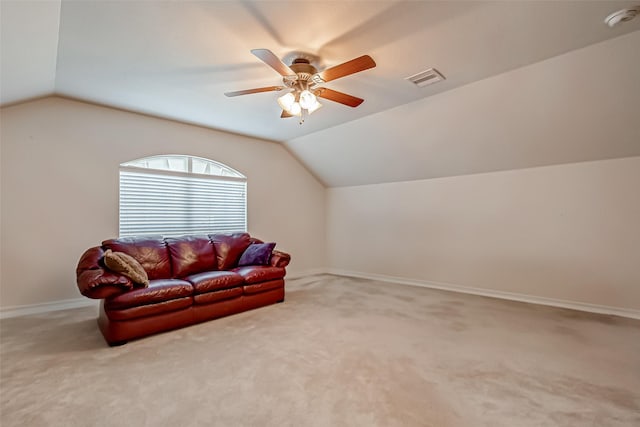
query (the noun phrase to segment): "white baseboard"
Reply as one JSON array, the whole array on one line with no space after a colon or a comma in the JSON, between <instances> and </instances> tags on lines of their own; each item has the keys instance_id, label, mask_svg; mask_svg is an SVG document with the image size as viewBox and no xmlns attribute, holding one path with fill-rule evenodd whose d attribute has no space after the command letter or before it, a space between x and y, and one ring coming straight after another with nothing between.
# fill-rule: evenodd
<instances>
[{"instance_id":1,"label":"white baseboard","mask_svg":"<svg viewBox=\"0 0 640 427\"><path fill-rule=\"evenodd\" d=\"M285 279L296 279L311 276L322 274L327 274L328 270L325 268L318 268L316 269L311 269L299 271L295 271L291 273L287 272Z\"/></svg>"},{"instance_id":2,"label":"white baseboard","mask_svg":"<svg viewBox=\"0 0 640 427\"><path fill-rule=\"evenodd\" d=\"M483 296L542 305L565 308L587 312L619 316L636 319L640 319L640 311L631 309L591 304L502 291L470 287L439 282L426 281L386 275L374 274L327 268L320 268L299 271L287 274L286 279L294 279L323 274L329 274L341 276L360 278L392 283L438 289L442 290ZM98 307L100 301L86 298L78 298L38 304L4 307L0 307L0 319L82 307L94 306Z\"/></svg>"},{"instance_id":3,"label":"white baseboard","mask_svg":"<svg viewBox=\"0 0 640 427\"><path fill-rule=\"evenodd\" d=\"M33 314L47 313L51 311L66 310L71 308L88 307L95 306L97 308L101 301L87 298L77 298L65 300L48 302L38 304L19 305L7 307L0 307L0 319L7 319L11 317L26 316ZM291 280L314 275L327 273L326 269L320 268L298 271L287 274L286 278Z\"/></svg>"},{"instance_id":4,"label":"white baseboard","mask_svg":"<svg viewBox=\"0 0 640 427\"><path fill-rule=\"evenodd\" d=\"M83 297L75 299L62 300L44 303L25 305L4 307L0 307L0 319L29 315L82 307L94 306L99 307L99 300L95 300ZM321 274L328 272L323 268L298 271L286 275L286 279L294 279Z\"/></svg>"},{"instance_id":5,"label":"white baseboard","mask_svg":"<svg viewBox=\"0 0 640 427\"><path fill-rule=\"evenodd\" d=\"M62 300L44 303L16 306L0 307L0 319L29 315L82 307L93 306L99 307L99 300L95 300L83 297L75 299ZM312 269L299 271L287 274L286 279L294 279L326 273L326 269L322 268Z\"/></svg>"},{"instance_id":6,"label":"white baseboard","mask_svg":"<svg viewBox=\"0 0 640 427\"><path fill-rule=\"evenodd\" d=\"M329 269L325 272L335 275L367 279L391 283L424 287L469 294L536 304L570 309L594 313L613 315L636 319L640 319L640 310L598 305L573 301L557 299L488 289L463 286L446 283L420 280L391 276L350 271L338 269Z\"/></svg>"},{"instance_id":7,"label":"white baseboard","mask_svg":"<svg viewBox=\"0 0 640 427\"><path fill-rule=\"evenodd\" d=\"M99 300L88 299L83 297L84 298L69 299L37 304L24 305L18 306L0 307L0 319L22 316L27 315L44 313L54 311L91 306L99 307Z\"/></svg>"}]
</instances>

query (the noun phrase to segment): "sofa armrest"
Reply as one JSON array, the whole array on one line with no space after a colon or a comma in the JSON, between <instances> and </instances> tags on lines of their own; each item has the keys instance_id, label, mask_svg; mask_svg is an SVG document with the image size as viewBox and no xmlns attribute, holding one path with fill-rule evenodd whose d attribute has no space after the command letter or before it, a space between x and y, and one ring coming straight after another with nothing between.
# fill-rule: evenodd
<instances>
[{"instance_id":1,"label":"sofa armrest","mask_svg":"<svg viewBox=\"0 0 640 427\"><path fill-rule=\"evenodd\" d=\"M81 257L76 270L77 285L81 294L89 298L98 299L102 299L128 291L133 289L133 284L128 277L109 271L104 269L100 262L103 256L104 252L101 247L94 247L86 251Z\"/></svg>"},{"instance_id":2,"label":"sofa armrest","mask_svg":"<svg viewBox=\"0 0 640 427\"><path fill-rule=\"evenodd\" d=\"M290 255L281 251L273 250L270 262L271 267L286 267L289 263L291 259Z\"/></svg>"},{"instance_id":3,"label":"sofa armrest","mask_svg":"<svg viewBox=\"0 0 640 427\"><path fill-rule=\"evenodd\" d=\"M96 299L102 299L123 293L134 288L130 279L124 276L106 271L103 268L98 270L87 270L81 273L77 277L77 284L81 294L89 298Z\"/></svg>"}]
</instances>

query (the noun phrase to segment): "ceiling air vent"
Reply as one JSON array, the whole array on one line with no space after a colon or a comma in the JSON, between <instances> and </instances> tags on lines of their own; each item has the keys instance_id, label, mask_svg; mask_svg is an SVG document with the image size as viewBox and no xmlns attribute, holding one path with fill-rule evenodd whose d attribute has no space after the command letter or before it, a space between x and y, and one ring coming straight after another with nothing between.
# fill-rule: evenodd
<instances>
[{"instance_id":1,"label":"ceiling air vent","mask_svg":"<svg viewBox=\"0 0 640 427\"><path fill-rule=\"evenodd\" d=\"M429 69L421 72L406 78L409 81L413 83L418 87L422 87L441 81L446 78L434 68Z\"/></svg>"}]
</instances>

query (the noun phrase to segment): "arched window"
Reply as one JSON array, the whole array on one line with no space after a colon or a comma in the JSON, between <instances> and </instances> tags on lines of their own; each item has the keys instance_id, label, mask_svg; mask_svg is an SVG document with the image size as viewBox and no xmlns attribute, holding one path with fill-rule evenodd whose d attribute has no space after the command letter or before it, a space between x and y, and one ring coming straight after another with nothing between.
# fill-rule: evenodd
<instances>
[{"instance_id":1,"label":"arched window","mask_svg":"<svg viewBox=\"0 0 640 427\"><path fill-rule=\"evenodd\" d=\"M120 165L119 236L152 235L172 236L218 232L231 232L246 231L246 177L228 166L208 159L183 155L161 155L125 162Z\"/></svg>"}]
</instances>

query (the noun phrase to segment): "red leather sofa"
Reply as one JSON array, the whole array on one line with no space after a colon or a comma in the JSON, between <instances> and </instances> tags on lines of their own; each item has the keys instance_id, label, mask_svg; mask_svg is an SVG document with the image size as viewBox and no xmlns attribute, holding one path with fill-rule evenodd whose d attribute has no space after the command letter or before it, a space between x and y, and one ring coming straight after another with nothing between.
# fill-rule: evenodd
<instances>
[{"instance_id":1,"label":"red leather sofa","mask_svg":"<svg viewBox=\"0 0 640 427\"><path fill-rule=\"evenodd\" d=\"M121 345L132 339L197 323L271 304L284 301L284 279L290 258L289 254L273 250L269 265L237 267L238 259L250 244L262 242L246 233L231 234L216 234L175 238L145 237L133 237L105 240L101 246L88 249L80 258L76 271L78 288L84 296L101 300L98 325L108 345ZM106 269L102 261L103 255L107 249L128 254L140 263L149 277L149 287L137 286L127 277Z\"/></svg>"}]
</instances>

